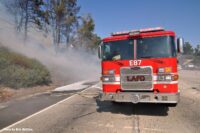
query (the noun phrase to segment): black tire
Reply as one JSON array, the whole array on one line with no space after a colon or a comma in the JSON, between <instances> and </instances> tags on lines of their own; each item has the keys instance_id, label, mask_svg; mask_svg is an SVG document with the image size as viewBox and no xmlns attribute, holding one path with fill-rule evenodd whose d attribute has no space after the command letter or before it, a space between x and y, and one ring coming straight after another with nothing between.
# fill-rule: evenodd
<instances>
[{"instance_id":1,"label":"black tire","mask_svg":"<svg viewBox=\"0 0 200 133\"><path fill-rule=\"evenodd\" d=\"M112 101L110 102L114 105L120 105L122 103L120 102Z\"/></svg>"},{"instance_id":2,"label":"black tire","mask_svg":"<svg viewBox=\"0 0 200 133\"><path fill-rule=\"evenodd\" d=\"M177 105L177 103L169 103L164 105L167 105L165 106L172 107L176 107Z\"/></svg>"}]
</instances>

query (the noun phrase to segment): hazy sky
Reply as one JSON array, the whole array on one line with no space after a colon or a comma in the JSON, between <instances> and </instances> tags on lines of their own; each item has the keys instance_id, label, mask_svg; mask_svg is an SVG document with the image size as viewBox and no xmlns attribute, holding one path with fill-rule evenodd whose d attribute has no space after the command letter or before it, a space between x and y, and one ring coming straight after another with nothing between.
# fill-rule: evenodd
<instances>
[{"instance_id":1,"label":"hazy sky","mask_svg":"<svg viewBox=\"0 0 200 133\"><path fill-rule=\"evenodd\" d=\"M94 19L96 26L95 31L99 36L104 37L109 36L111 32L142 28L151 27L161 26L167 29L175 31L178 37L180 36L184 37L184 40L190 42L194 45L200 44L200 0L78 0L78 3L81 7L81 14L90 13Z\"/></svg>"}]
</instances>

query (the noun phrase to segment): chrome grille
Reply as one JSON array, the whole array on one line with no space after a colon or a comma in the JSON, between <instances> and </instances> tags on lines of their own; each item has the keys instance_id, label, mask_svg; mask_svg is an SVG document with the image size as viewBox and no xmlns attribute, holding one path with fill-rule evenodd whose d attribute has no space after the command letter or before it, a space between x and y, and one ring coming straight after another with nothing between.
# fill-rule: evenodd
<instances>
[{"instance_id":1,"label":"chrome grille","mask_svg":"<svg viewBox=\"0 0 200 133\"><path fill-rule=\"evenodd\" d=\"M153 86L152 81L153 80L152 73L152 67L124 67L120 69L121 88L124 90L151 90Z\"/></svg>"}]
</instances>

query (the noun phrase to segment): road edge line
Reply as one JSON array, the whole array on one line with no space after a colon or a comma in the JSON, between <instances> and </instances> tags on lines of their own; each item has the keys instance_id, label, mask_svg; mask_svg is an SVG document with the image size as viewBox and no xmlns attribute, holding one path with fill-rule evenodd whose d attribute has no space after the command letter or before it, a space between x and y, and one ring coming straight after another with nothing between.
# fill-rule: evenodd
<instances>
[{"instance_id":1,"label":"road edge line","mask_svg":"<svg viewBox=\"0 0 200 133\"><path fill-rule=\"evenodd\" d=\"M8 129L16 125L25 121L26 120L30 119L30 118L35 116L53 107L66 101L76 96L78 96L78 94L73 94L75 95L71 95L71 96L64 99L56 103L41 110L37 112L22 119L4 128L0 130L0 133L2 133L2 132L7 130L5 129ZM90 86L87 88L81 91L80 92L80 93L85 91L95 86L97 84ZM71 83L70 85L72 85Z\"/></svg>"}]
</instances>

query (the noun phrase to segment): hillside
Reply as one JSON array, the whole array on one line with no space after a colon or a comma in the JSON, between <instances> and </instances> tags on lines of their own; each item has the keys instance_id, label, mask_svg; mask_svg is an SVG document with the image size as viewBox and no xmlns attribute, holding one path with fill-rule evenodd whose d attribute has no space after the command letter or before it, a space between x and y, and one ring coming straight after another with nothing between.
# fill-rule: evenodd
<instances>
[{"instance_id":1,"label":"hillside","mask_svg":"<svg viewBox=\"0 0 200 133\"><path fill-rule=\"evenodd\" d=\"M40 85L46 85L50 83L51 81L50 73L49 72L44 65L43 65L38 61L34 59L28 58L22 55L9 50L6 48L0 46L0 85L6 86L8 87L15 88L30 87Z\"/></svg>"}]
</instances>

